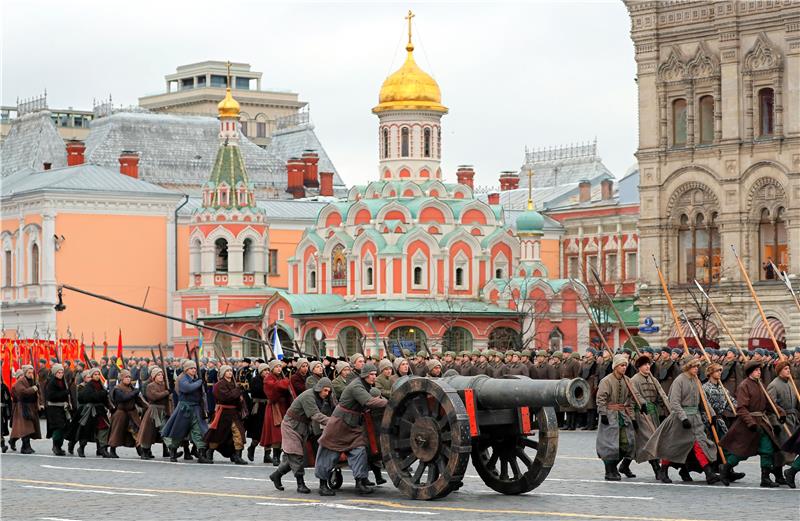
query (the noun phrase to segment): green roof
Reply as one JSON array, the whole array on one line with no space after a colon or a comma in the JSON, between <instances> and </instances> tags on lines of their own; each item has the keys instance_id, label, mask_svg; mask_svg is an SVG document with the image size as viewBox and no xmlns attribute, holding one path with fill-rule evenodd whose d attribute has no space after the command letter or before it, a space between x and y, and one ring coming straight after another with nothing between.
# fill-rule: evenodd
<instances>
[{"instance_id":1,"label":"green roof","mask_svg":"<svg viewBox=\"0 0 800 521\"><path fill-rule=\"evenodd\" d=\"M614 298L614 305L619 312L626 326L639 327L639 309L634 298ZM597 317L605 317L607 314L607 321L615 323L618 321L612 309L598 309L592 306L590 311Z\"/></svg>"},{"instance_id":2,"label":"green roof","mask_svg":"<svg viewBox=\"0 0 800 521\"><path fill-rule=\"evenodd\" d=\"M544 225L544 217L538 212L534 210L527 210L516 218L516 228L518 232L542 232Z\"/></svg>"},{"instance_id":3,"label":"green roof","mask_svg":"<svg viewBox=\"0 0 800 521\"><path fill-rule=\"evenodd\" d=\"M472 300L450 300L424 299L389 300L364 299L346 302L344 298L334 295L293 295L281 293L291 305L293 316L314 315L358 315L367 313L384 315L389 314L394 315L411 314L409 315L434 314L509 316L517 315L516 311L480 301Z\"/></svg>"},{"instance_id":4,"label":"green roof","mask_svg":"<svg viewBox=\"0 0 800 521\"><path fill-rule=\"evenodd\" d=\"M248 178L243 158L239 147L225 143L220 145L218 149L216 158L209 181L215 186L217 186L224 182L233 189L240 183L248 184Z\"/></svg>"},{"instance_id":5,"label":"green roof","mask_svg":"<svg viewBox=\"0 0 800 521\"><path fill-rule=\"evenodd\" d=\"M262 307L260 306L248 308L226 313L228 314L210 314L197 317L197 320L209 321L236 320L256 318L260 318L262 315Z\"/></svg>"}]
</instances>

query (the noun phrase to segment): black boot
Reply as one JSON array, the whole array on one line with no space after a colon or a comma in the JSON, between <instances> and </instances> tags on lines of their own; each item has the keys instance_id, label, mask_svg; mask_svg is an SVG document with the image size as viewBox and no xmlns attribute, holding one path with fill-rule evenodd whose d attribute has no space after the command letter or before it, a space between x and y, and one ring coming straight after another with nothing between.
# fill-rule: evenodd
<instances>
[{"instance_id":1,"label":"black boot","mask_svg":"<svg viewBox=\"0 0 800 521\"><path fill-rule=\"evenodd\" d=\"M689 471L686 467L685 465L679 468L679 476L683 482L693 482L693 478L691 476Z\"/></svg>"},{"instance_id":2,"label":"black boot","mask_svg":"<svg viewBox=\"0 0 800 521\"><path fill-rule=\"evenodd\" d=\"M654 473L655 479L659 479L659 463L657 459L648 460Z\"/></svg>"},{"instance_id":3,"label":"black boot","mask_svg":"<svg viewBox=\"0 0 800 521\"><path fill-rule=\"evenodd\" d=\"M702 468L705 475L707 484L712 485L720 481L720 477L713 470L710 464L709 464Z\"/></svg>"},{"instance_id":4,"label":"black boot","mask_svg":"<svg viewBox=\"0 0 800 521\"><path fill-rule=\"evenodd\" d=\"M670 479L668 474L669 466L668 464L661 464L659 469L659 473L658 478L661 482L667 484L672 483L672 480Z\"/></svg>"},{"instance_id":5,"label":"black boot","mask_svg":"<svg viewBox=\"0 0 800 521\"><path fill-rule=\"evenodd\" d=\"M277 467L274 472L269 475L269 479L273 482L276 489L280 491L284 490L281 480L282 476L289 473L290 467L287 460Z\"/></svg>"},{"instance_id":6,"label":"black boot","mask_svg":"<svg viewBox=\"0 0 800 521\"><path fill-rule=\"evenodd\" d=\"M198 455L197 462L201 464L213 464L213 454L214 450L212 449L202 450L204 449L198 449Z\"/></svg>"},{"instance_id":7,"label":"black boot","mask_svg":"<svg viewBox=\"0 0 800 521\"><path fill-rule=\"evenodd\" d=\"M82 458L85 458L85 450L86 442L83 441L82 440L78 446L77 453L77 455Z\"/></svg>"},{"instance_id":8,"label":"black boot","mask_svg":"<svg viewBox=\"0 0 800 521\"><path fill-rule=\"evenodd\" d=\"M254 462L255 452L257 445L257 443L253 440L247 450L247 455L248 459L250 462Z\"/></svg>"},{"instance_id":9,"label":"black boot","mask_svg":"<svg viewBox=\"0 0 800 521\"><path fill-rule=\"evenodd\" d=\"M605 480L612 481L621 481L621 476L617 469L617 461L604 461L605 471Z\"/></svg>"},{"instance_id":10,"label":"black boot","mask_svg":"<svg viewBox=\"0 0 800 521\"><path fill-rule=\"evenodd\" d=\"M272 453L272 462L273 466L278 466L280 465L281 457L281 449L279 448L273 448Z\"/></svg>"},{"instance_id":11,"label":"black boot","mask_svg":"<svg viewBox=\"0 0 800 521\"><path fill-rule=\"evenodd\" d=\"M114 459L118 459L119 457L116 452L116 447L111 447L110 450L110 457Z\"/></svg>"},{"instance_id":12,"label":"black boot","mask_svg":"<svg viewBox=\"0 0 800 521\"><path fill-rule=\"evenodd\" d=\"M65 456L66 454L61 447L61 442L59 442L53 441L52 448L52 452L57 456Z\"/></svg>"},{"instance_id":13,"label":"black boot","mask_svg":"<svg viewBox=\"0 0 800 521\"><path fill-rule=\"evenodd\" d=\"M270 447L266 447L264 450L263 462L264 464L268 464L272 462Z\"/></svg>"},{"instance_id":14,"label":"black boot","mask_svg":"<svg viewBox=\"0 0 800 521\"><path fill-rule=\"evenodd\" d=\"M104 458L107 457L104 447L97 443L96 448L96 456Z\"/></svg>"},{"instance_id":15,"label":"black boot","mask_svg":"<svg viewBox=\"0 0 800 521\"><path fill-rule=\"evenodd\" d=\"M177 448L171 447L169 449L169 453L170 461L173 462L177 462L178 460L177 452Z\"/></svg>"},{"instance_id":16,"label":"black boot","mask_svg":"<svg viewBox=\"0 0 800 521\"><path fill-rule=\"evenodd\" d=\"M566 430L572 431L575 430L576 418L576 413L574 412L567 412L566 415Z\"/></svg>"},{"instance_id":17,"label":"black boot","mask_svg":"<svg viewBox=\"0 0 800 521\"><path fill-rule=\"evenodd\" d=\"M782 465L776 465L772 467L771 472L775 479L773 480L779 485L788 485L787 481L784 478L783 472Z\"/></svg>"},{"instance_id":18,"label":"black boot","mask_svg":"<svg viewBox=\"0 0 800 521\"><path fill-rule=\"evenodd\" d=\"M628 478L634 478L637 476L631 471L630 466L632 461L631 458L624 458L618 468L619 472L624 475Z\"/></svg>"},{"instance_id":19,"label":"black boot","mask_svg":"<svg viewBox=\"0 0 800 521\"><path fill-rule=\"evenodd\" d=\"M22 447L20 453L23 454L33 454L34 452L30 445L30 440L28 436L22 438Z\"/></svg>"},{"instance_id":20,"label":"black boot","mask_svg":"<svg viewBox=\"0 0 800 521\"><path fill-rule=\"evenodd\" d=\"M296 475L297 488L297 492L303 494L308 494L311 492L310 490L306 485L304 481L304 476L300 475L298 475L297 477Z\"/></svg>"},{"instance_id":21,"label":"black boot","mask_svg":"<svg viewBox=\"0 0 800 521\"><path fill-rule=\"evenodd\" d=\"M319 496L335 496L336 494L334 490L330 488L328 481L320 478L319 491Z\"/></svg>"},{"instance_id":22,"label":"black boot","mask_svg":"<svg viewBox=\"0 0 800 521\"><path fill-rule=\"evenodd\" d=\"M356 479L356 492L360 495L366 495L371 494L375 491L371 486L367 485L367 480L364 478Z\"/></svg>"},{"instance_id":23,"label":"black boot","mask_svg":"<svg viewBox=\"0 0 800 521\"><path fill-rule=\"evenodd\" d=\"M8 449L8 447L6 443L5 444L5 440L1 435L0 438L0 448L2 449L2 453L6 453Z\"/></svg>"},{"instance_id":24,"label":"black boot","mask_svg":"<svg viewBox=\"0 0 800 521\"><path fill-rule=\"evenodd\" d=\"M162 457L165 458L170 457L170 452L169 448L166 444L162 444Z\"/></svg>"},{"instance_id":25,"label":"black boot","mask_svg":"<svg viewBox=\"0 0 800 521\"><path fill-rule=\"evenodd\" d=\"M184 442L182 446L183 448L183 457L184 461L193 461L194 459L191 450L190 450L188 442Z\"/></svg>"},{"instance_id":26,"label":"black boot","mask_svg":"<svg viewBox=\"0 0 800 521\"><path fill-rule=\"evenodd\" d=\"M155 459L155 457L152 452L151 448L143 448L142 451L140 458L145 460L154 459Z\"/></svg>"},{"instance_id":27,"label":"black boot","mask_svg":"<svg viewBox=\"0 0 800 521\"><path fill-rule=\"evenodd\" d=\"M136 446L135 448L138 456L141 457L143 454L143 448L142 450L141 446Z\"/></svg>"},{"instance_id":28,"label":"black boot","mask_svg":"<svg viewBox=\"0 0 800 521\"><path fill-rule=\"evenodd\" d=\"M74 451L76 444L76 442L74 441L69 441L68 443L68 447L67 451L70 455L74 455Z\"/></svg>"},{"instance_id":29,"label":"black boot","mask_svg":"<svg viewBox=\"0 0 800 521\"><path fill-rule=\"evenodd\" d=\"M383 478L382 474L381 469L378 465L373 465L372 464L371 469L375 478L375 481L376 485L381 485L386 483L387 481Z\"/></svg>"},{"instance_id":30,"label":"black boot","mask_svg":"<svg viewBox=\"0 0 800 521\"><path fill-rule=\"evenodd\" d=\"M102 449L102 457L106 459L108 459L112 458L111 451L110 447L106 445Z\"/></svg>"},{"instance_id":31,"label":"black boot","mask_svg":"<svg viewBox=\"0 0 800 521\"><path fill-rule=\"evenodd\" d=\"M246 465L249 463L243 459L242 458L242 453L243 451L241 449L236 451L235 452L233 456L233 462L238 465Z\"/></svg>"},{"instance_id":32,"label":"black boot","mask_svg":"<svg viewBox=\"0 0 800 521\"><path fill-rule=\"evenodd\" d=\"M190 453L192 456L200 458L199 457L199 452L200 452L197 446L193 444L192 445ZM186 449L188 450L188 442L186 445Z\"/></svg>"},{"instance_id":33,"label":"black boot","mask_svg":"<svg viewBox=\"0 0 800 521\"><path fill-rule=\"evenodd\" d=\"M770 468L761 468L761 479L760 486L766 488L776 488L780 486L778 484L771 480L770 476L771 470Z\"/></svg>"},{"instance_id":34,"label":"black boot","mask_svg":"<svg viewBox=\"0 0 800 521\"><path fill-rule=\"evenodd\" d=\"M793 489L796 488L795 477L798 472L798 470L792 467L790 467L784 471L784 478L788 486Z\"/></svg>"},{"instance_id":35,"label":"black boot","mask_svg":"<svg viewBox=\"0 0 800 521\"><path fill-rule=\"evenodd\" d=\"M9 448L16 453L17 449L16 445L17 439L13 438L10 438L9 441Z\"/></svg>"}]
</instances>

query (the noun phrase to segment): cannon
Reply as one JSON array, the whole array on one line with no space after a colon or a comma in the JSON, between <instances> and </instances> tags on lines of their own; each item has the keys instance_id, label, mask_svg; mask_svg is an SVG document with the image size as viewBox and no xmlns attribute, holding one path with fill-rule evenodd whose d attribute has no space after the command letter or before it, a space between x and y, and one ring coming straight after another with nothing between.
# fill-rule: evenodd
<instances>
[{"instance_id":1,"label":"cannon","mask_svg":"<svg viewBox=\"0 0 800 521\"><path fill-rule=\"evenodd\" d=\"M541 484L547 476L555 461L558 441L558 429L554 406L585 407L590 397L589 386L584 379L534 380L524 376L509 376L501 378L453 376L437 379L408 376L398 380L393 387L389 403L382 415L378 436L370 436L371 451L378 453L393 484L410 499L429 500L443 497L460 488L470 458L483 482L497 492L513 495L529 492Z\"/></svg>"}]
</instances>

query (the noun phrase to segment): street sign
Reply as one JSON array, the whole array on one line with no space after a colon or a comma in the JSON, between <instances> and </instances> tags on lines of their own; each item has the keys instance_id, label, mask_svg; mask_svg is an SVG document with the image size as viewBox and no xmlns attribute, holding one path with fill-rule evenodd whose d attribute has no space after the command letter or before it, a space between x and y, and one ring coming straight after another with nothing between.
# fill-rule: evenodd
<instances>
[{"instance_id":1,"label":"street sign","mask_svg":"<svg viewBox=\"0 0 800 521\"><path fill-rule=\"evenodd\" d=\"M639 333L651 334L656 333L660 331L660 326L655 326L652 317L647 316L644 320L644 325L639 327Z\"/></svg>"}]
</instances>

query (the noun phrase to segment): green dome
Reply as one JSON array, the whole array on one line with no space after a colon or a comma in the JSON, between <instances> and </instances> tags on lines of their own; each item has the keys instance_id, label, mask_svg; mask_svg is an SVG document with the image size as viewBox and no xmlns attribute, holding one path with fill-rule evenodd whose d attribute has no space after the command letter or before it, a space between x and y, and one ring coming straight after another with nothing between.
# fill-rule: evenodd
<instances>
[{"instance_id":1,"label":"green dome","mask_svg":"<svg viewBox=\"0 0 800 521\"><path fill-rule=\"evenodd\" d=\"M538 212L534 210L527 210L516 219L516 226L517 232L542 232L544 225L544 217Z\"/></svg>"}]
</instances>

